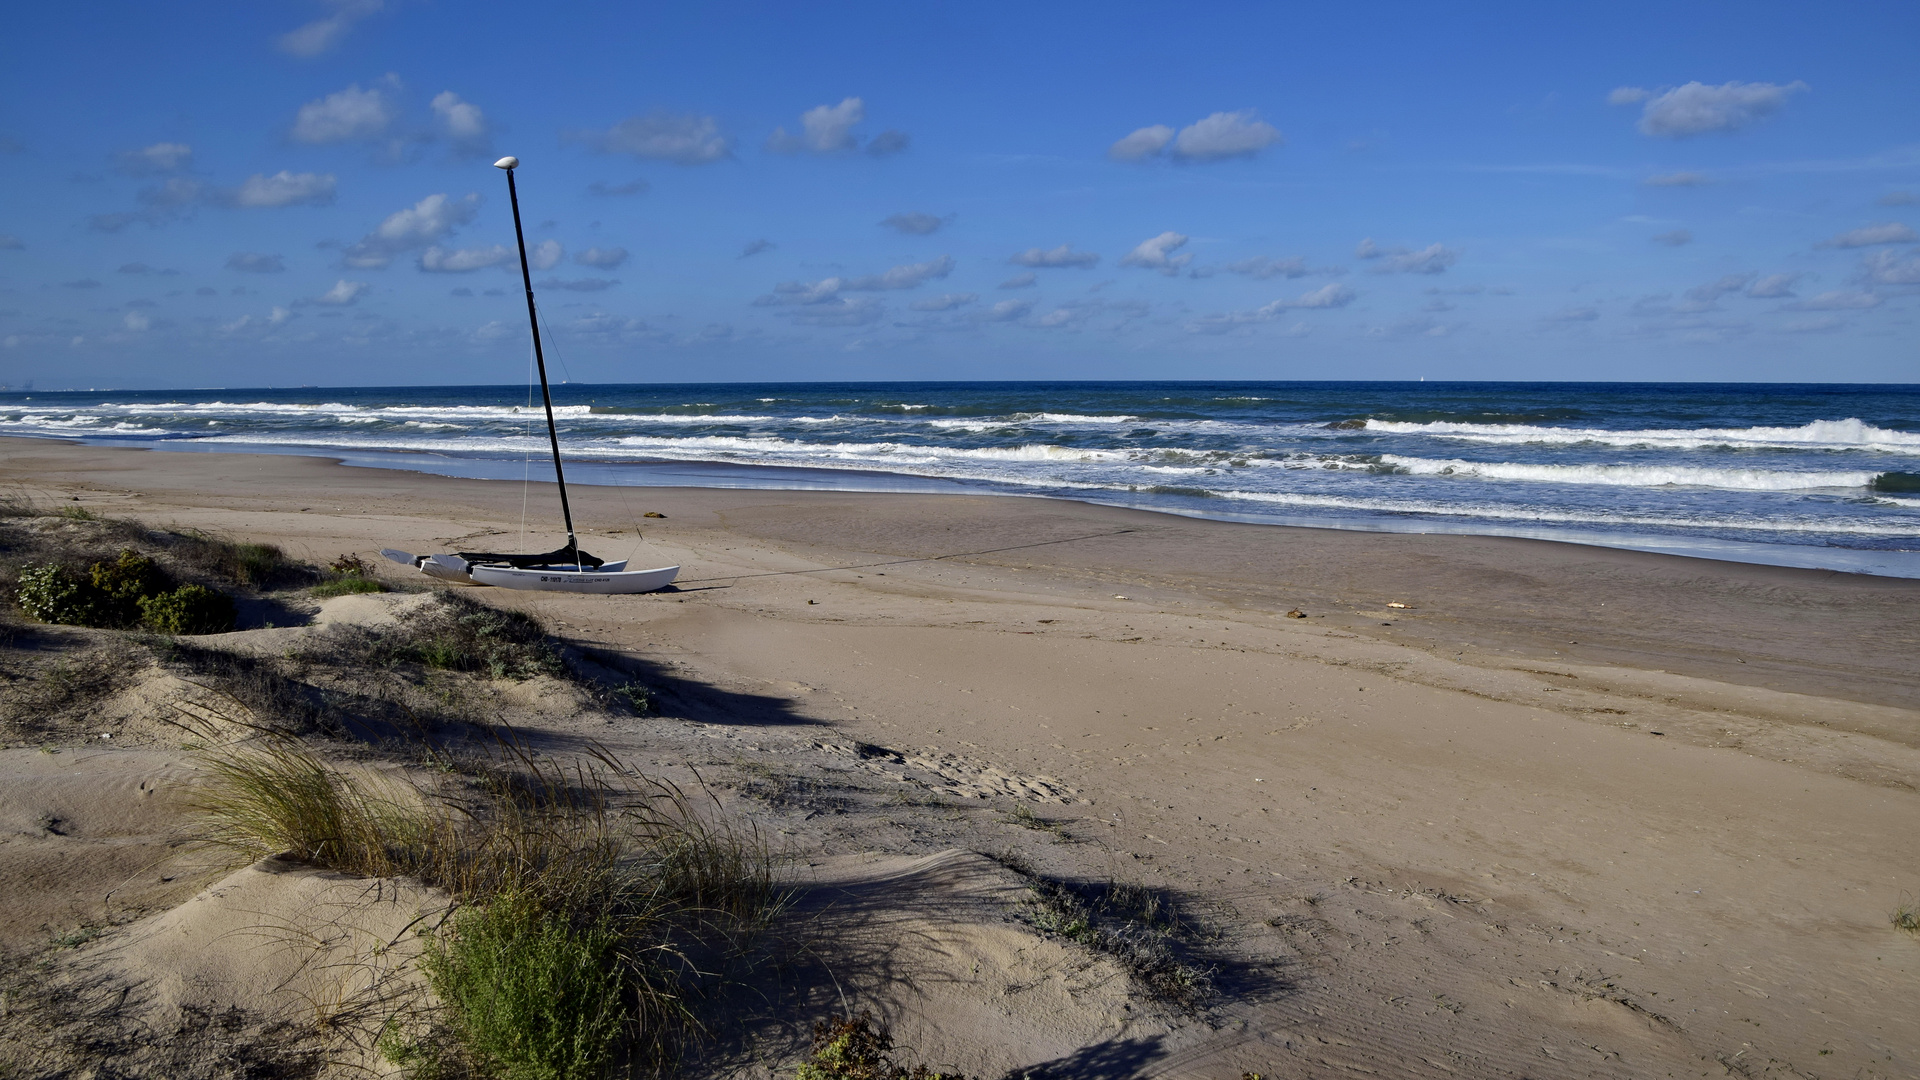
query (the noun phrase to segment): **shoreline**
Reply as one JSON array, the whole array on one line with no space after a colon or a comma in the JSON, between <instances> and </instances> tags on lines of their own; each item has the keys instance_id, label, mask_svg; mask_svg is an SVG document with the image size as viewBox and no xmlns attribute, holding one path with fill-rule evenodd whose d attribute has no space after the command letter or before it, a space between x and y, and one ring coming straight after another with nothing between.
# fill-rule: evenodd
<instances>
[{"instance_id":1,"label":"shoreline","mask_svg":"<svg viewBox=\"0 0 1920 1080\"><path fill-rule=\"evenodd\" d=\"M1756 1059L1814 1075L1909 1075L1920 1058L1907 1007L1920 980L1920 948L1886 914L1920 883L1903 852L1920 826L1920 682L1912 673L1920 582L1704 560L1522 539L1354 532L1236 524L1058 500L951 495L584 486L574 501L582 542L597 553L684 564L677 592L617 598L479 590L476 600L532 612L569 641L645 663L668 704L661 713L586 730L643 762L673 758L644 740L672 735L703 775L779 775L823 757L884 769L867 750L1068 792L1034 808L1061 833L985 818L964 842L975 851L1021 843L1054 874L1172 889L1219 928L1222 950L1285 985L1222 1004L1218 1026L1186 1024L1142 1056L1142 1075L1315 1075L1354 1067L1394 1076L1647 1076ZM0 478L52 503L278 545L315 563L387 545L419 550L517 539L522 493L506 485L274 455L165 455L24 439L5 442ZM755 811L808 858L883 852L921 858L953 843L952 807L900 799L881 823L840 816L827 801ZM905 998L903 1029L933 1039L942 1025ZM529 518L553 518L553 488L535 485ZM994 1010L1022 1000L996 985L977 990ZM384 563L388 581L434 588L432 581Z\"/></svg>"},{"instance_id":2,"label":"shoreline","mask_svg":"<svg viewBox=\"0 0 1920 1080\"><path fill-rule=\"evenodd\" d=\"M1514 538L1745 564L1818 570L1894 578L1920 579L1920 551L1768 543L1679 535L1612 533L1589 527L1430 520L1381 514L1367 517L1320 514L1258 514L1157 505L1127 499L1115 488L1108 497L1057 490L1026 490L993 481L953 479L884 470L665 459L613 462L583 458L568 461L575 485L630 488L660 487L978 495L1067 501L1203 520L1274 527L1347 531L1361 533ZM305 446L277 448L272 444L200 449L190 439L162 440L140 446L102 437L0 436L0 440L48 441L109 449L201 454L233 454L313 458L355 468L382 469L459 479L515 481L510 460L387 450L356 451Z\"/></svg>"}]
</instances>

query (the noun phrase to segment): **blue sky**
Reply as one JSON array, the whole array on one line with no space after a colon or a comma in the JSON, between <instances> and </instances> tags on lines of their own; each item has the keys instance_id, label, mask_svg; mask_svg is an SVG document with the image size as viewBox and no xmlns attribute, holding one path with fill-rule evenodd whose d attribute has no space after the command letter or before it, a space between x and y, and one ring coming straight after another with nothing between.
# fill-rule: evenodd
<instances>
[{"instance_id":1,"label":"blue sky","mask_svg":"<svg viewBox=\"0 0 1920 1080\"><path fill-rule=\"evenodd\" d=\"M0 49L0 382L52 388L517 382L528 354L500 153L515 153L541 305L562 373L577 381L1051 378L1332 378L1920 381L1920 64L1920 5L1904 4L1371 4L562 5L293 0L230 4L18 6Z\"/></svg>"}]
</instances>

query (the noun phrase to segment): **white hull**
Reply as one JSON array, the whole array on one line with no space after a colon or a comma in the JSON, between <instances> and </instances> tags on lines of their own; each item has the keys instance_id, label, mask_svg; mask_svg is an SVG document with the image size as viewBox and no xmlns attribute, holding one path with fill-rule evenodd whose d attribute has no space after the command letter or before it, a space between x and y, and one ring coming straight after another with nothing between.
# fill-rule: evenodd
<instances>
[{"instance_id":1,"label":"white hull","mask_svg":"<svg viewBox=\"0 0 1920 1080\"><path fill-rule=\"evenodd\" d=\"M584 571L566 568L519 568L470 564L454 555L415 556L403 551L382 548L382 554L393 561L414 566L427 576L439 579L523 590L565 592L610 595L644 593L666 588L677 576L680 566L634 571L626 570L627 561L609 562L596 569Z\"/></svg>"},{"instance_id":2,"label":"white hull","mask_svg":"<svg viewBox=\"0 0 1920 1080\"><path fill-rule=\"evenodd\" d=\"M609 572L604 569L584 572L550 569L471 566L467 575L476 583L513 589L598 594L629 594L655 591L670 585L681 567L675 566L646 570Z\"/></svg>"}]
</instances>

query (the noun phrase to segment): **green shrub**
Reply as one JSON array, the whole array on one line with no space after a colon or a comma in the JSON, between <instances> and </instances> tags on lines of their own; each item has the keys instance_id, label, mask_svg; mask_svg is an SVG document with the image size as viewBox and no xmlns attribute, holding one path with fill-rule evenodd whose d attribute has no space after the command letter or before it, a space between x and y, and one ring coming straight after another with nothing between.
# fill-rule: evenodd
<instances>
[{"instance_id":1,"label":"green shrub","mask_svg":"<svg viewBox=\"0 0 1920 1080\"><path fill-rule=\"evenodd\" d=\"M55 564L26 568L20 573L15 599L23 611L31 617L43 622L67 625L88 626L100 625L103 614L102 596L89 577Z\"/></svg>"},{"instance_id":2,"label":"green shrub","mask_svg":"<svg viewBox=\"0 0 1920 1080\"><path fill-rule=\"evenodd\" d=\"M462 1047L485 1074L508 1080L583 1080L603 1075L618 1050L628 1023L619 950L623 939L603 916L581 928L525 896L506 896L456 915L449 935L436 941L421 961L434 991L447 1007L447 1017Z\"/></svg>"},{"instance_id":3,"label":"green shrub","mask_svg":"<svg viewBox=\"0 0 1920 1080\"><path fill-rule=\"evenodd\" d=\"M206 634L227 632L235 628L236 610L232 599L224 594L198 585L188 584L168 593L140 598L138 602L144 623L156 631L172 634Z\"/></svg>"},{"instance_id":4,"label":"green shrub","mask_svg":"<svg viewBox=\"0 0 1920 1080\"><path fill-rule=\"evenodd\" d=\"M117 627L131 626L142 619L142 601L168 592L173 584L168 575L150 558L123 548L115 561L94 563L90 571L90 582L100 595L98 603L103 621L93 624Z\"/></svg>"},{"instance_id":5,"label":"green shrub","mask_svg":"<svg viewBox=\"0 0 1920 1080\"><path fill-rule=\"evenodd\" d=\"M377 593L386 591L385 586L377 580L353 574L342 574L309 589L310 596L322 598L354 594Z\"/></svg>"}]
</instances>

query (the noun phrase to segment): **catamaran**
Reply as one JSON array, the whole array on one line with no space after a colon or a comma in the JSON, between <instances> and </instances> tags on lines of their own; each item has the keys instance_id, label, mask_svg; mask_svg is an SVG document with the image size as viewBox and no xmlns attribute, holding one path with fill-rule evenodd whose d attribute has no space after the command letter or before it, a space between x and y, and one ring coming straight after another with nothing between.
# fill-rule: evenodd
<instances>
[{"instance_id":1,"label":"catamaran","mask_svg":"<svg viewBox=\"0 0 1920 1080\"><path fill-rule=\"evenodd\" d=\"M493 164L506 173L534 351L567 540L566 546L545 554L523 555L476 552L418 555L395 549L382 549L382 555L434 578L526 590L604 594L642 593L662 589L676 579L680 566L628 571L626 559L608 563L580 549L572 519L545 364L514 175L520 161L508 155Z\"/></svg>"}]
</instances>

